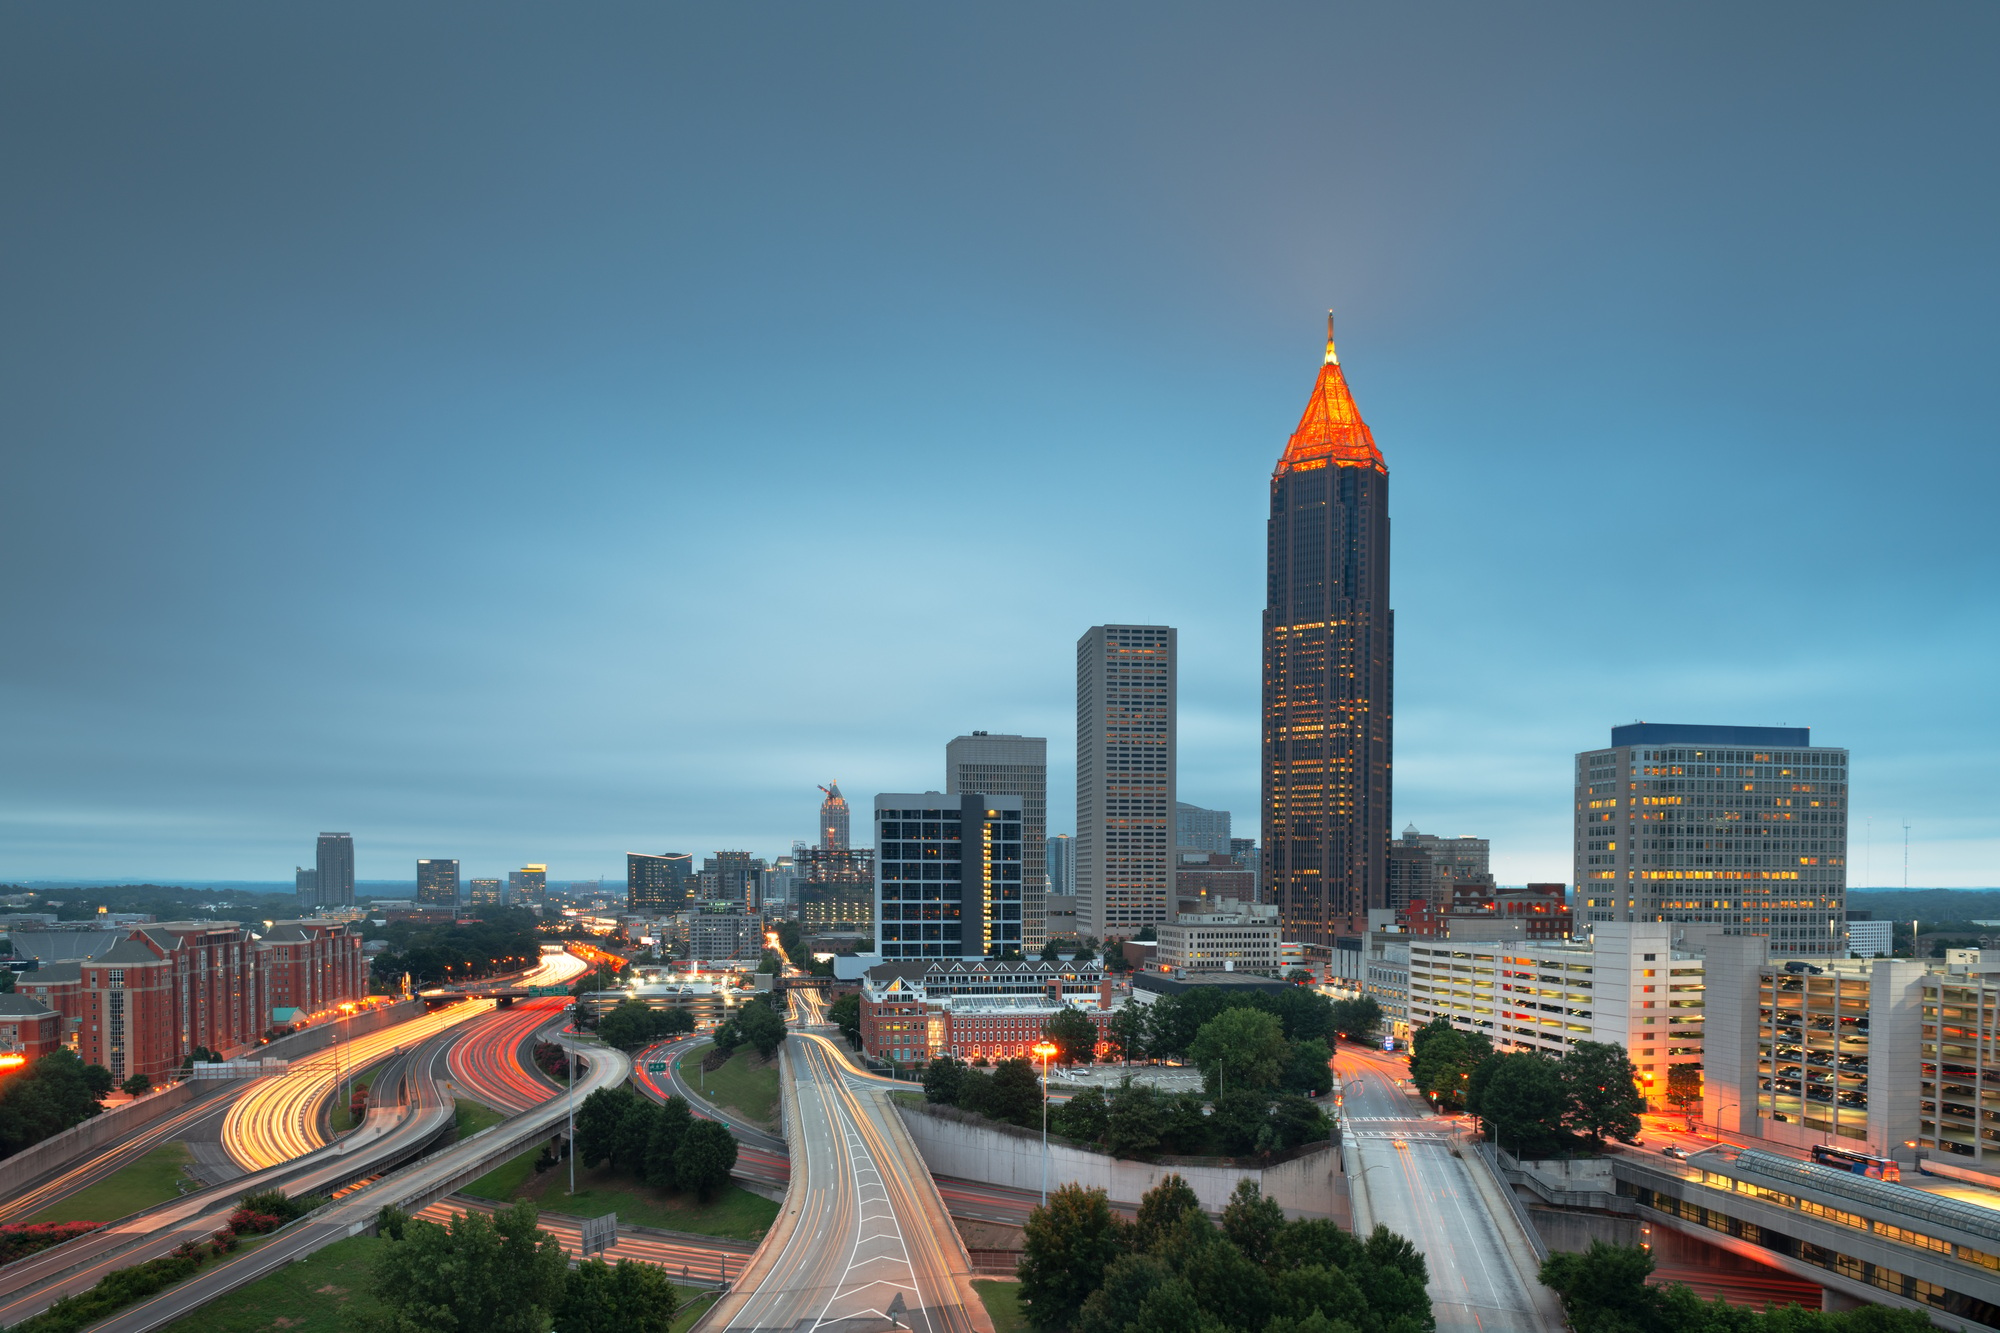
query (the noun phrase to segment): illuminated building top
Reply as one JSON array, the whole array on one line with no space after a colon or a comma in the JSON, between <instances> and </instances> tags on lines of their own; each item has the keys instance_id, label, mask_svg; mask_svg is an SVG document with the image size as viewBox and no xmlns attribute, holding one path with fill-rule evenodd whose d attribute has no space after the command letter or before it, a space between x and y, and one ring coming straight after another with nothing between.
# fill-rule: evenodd
<instances>
[{"instance_id":1,"label":"illuminated building top","mask_svg":"<svg viewBox=\"0 0 2000 1333\"><path fill-rule=\"evenodd\" d=\"M1330 311L1324 362L1303 415L1276 468L1277 475L1325 467L1365 467L1386 474L1386 464L1353 399L1339 362L1333 334L1333 319Z\"/></svg>"}]
</instances>

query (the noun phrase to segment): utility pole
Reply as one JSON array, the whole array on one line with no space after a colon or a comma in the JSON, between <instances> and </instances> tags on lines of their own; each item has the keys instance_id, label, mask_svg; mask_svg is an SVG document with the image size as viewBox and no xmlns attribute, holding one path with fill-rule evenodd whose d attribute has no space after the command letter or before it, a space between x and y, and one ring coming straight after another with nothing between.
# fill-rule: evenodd
<instances>
[{"instance_id":1,"label":"utility pole","mask_svg":"<svg viewBox=\"0 0 2000 1333\"><path fill-rule=\"evenodd\" d=\"M568 1140L566 1152L569 1159L569 1193L573 1199L575 1191L575 1160L576 1154L574 1140L574 1076L575 1072L573 1051L565 1045L566 1072L568 1077L567 1106Z\"/></svg>"}]
</instances>

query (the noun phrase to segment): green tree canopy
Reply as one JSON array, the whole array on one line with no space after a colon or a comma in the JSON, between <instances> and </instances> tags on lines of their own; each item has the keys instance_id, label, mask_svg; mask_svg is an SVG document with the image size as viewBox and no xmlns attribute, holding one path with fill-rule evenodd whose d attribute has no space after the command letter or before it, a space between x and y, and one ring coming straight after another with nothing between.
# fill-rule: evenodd
<instances>
[{"instance_id":1,"label":"green tree canopy","mask_svg":"<svg viewBox=\"0 0 2000 1333\"><path fill-rule=\"evenodd\" d=\"M1567 1145L1561 1128L1565 1101L1563 1079L1558 1061L1536 1052L1492 1056L1477 1072L1484 1077L1474 1089L1475 1099L1471 1107L1482 1119L1490 1136L1501 1147L1519 1157L1534 1158L1560 1151Z\"/></svg>"},{"instance_id":2,"label":"green tree canopy","mask_svg":"<svg viewBox=\"0 0 2000 1333\"><path fill-rule=\"evenodd\" d=\"M102 1076L103 1093L110 1091L110 1073L97 1066L86 1066L73 1051L56 1050L0 1083L0 1156L9 1155L101 1113L99 1080L88 1071L97 1070Z\"/></svg>"},{"instance_id":3,"label":"green tree canopy","mask_svg":"<svg viewBox=\"0 0 2000 1333\"><path fill-rule=\"evenodd\" d=\"M828 1006L826 1012L827 1020L837 1026L852 1048L859 1049L862 1043L860 1029L860 1001L858 993L850 993L841 996Z\"/></svg>"},{"instance_id":4,"label":"green tree canopy","mask_svg":"<svg viewBox=\"0 0 2000 1333\"><path fill-rule=\"evenodd\" d=\"M1420 1092L1429 1097L1444 1111L1455 1112L1464 1109L1468 1083L1474 1069L1492 1053L1491 1042L1483 1035L1462 1033L1439 1017L1413 1035L1409 1076Z\"/></svg>"},{"instance_id":5,"label":"green tree canopy","mask_svg":"<svg viewBox=\"0 0 2000 1333\"><path fill-rule=\"evenodd\" d=\"M738 1153L738 1144L726 1127L716 1121L697 1119L687 1126L674 1156L674 1172L679 1189L696 1193L704 1201L712 1199L728 1184Z\"/></svg>"},{"instance_id":6,"label":"green tree canopy","mask_svg":"<svg viewBox=\"0 0 2000 1333\"><path fill-rule=\"evenodd\" d=\"M1276 1086L1290 1057L1281 1024L1275 1015L1248 1008L1230 1008L1205 1022L1186 1051L1189 1061L1202 1069L1212 1092L1219 1086L1264 1089Z\"/></svg>"},{"instance_id":7,"label":"green tree canopy","mask_svg":"<svg viewBox=\"0 0 2000 1333\"><path fill-rule=\"evenodd\" d=\"M586 1260L568 1274L561 1299L554 1310L555 1326L562 1333L670 1333L678 1307L675 1285L661 1268L625 1259L612 1266L599 1259Z\"/></svg>"},{"instance_id":8,"label":"green tree canopy","mask_svg":"<svg viewBox=\"0 0 2000 1333\"><path fill-rule=\"evenodd\" d=\"M923 1085L926 1099L930 1104L957 1105L969 1070L963 1062L946 1053L936 1057L924 1068Z\"/></svg>"},{"instance_id":9,"label":"green tree canopy","mask_svg":"<svg viewBox=\"0 0 2000 1333\"><path fill-rule=\"evenodd\" d=\"M1043 1037L1057 1047L1056 1061L1064 1066L1093 1063L1098 1034L1097 1026L1089 1017L1074 1007L1066 1006L1056 1011L1045 1023L1042 1032Z\"/></svg>"},{"instance_id":10,"label":"green tree canopy","mask_svg":"<svg viewBox=\"0 0 2000 1333\"><path fill-rule=\"evenodd\" d=\"M1623 1047L1615 1044L1581 1041L1573 1044L1560 1063L1564 1097L1563 1128L1585 1140L1593 1151L1601 1149L1606 1138L1628 1143L1637 1142L1644 1100L1637 1087L1637 1069L1630 1061Z\"/></svg>"},{"instance_id":11,"label":"green tree canopy","mask_svg":"<svg viewBox=\"0 0 2000 1333\"><path fill-rule=\"evenodd\" d=\"M475 1210L454 1215L446 1226L415 1218L402 1224L403 1238L385 1247L375 1261L371 1280L374 1293L385 1309L359 1319L365 1333L547 1333L554 1312L564 1298L569 1263L556 1238L538 1228L535 1206L524 1201L488 1217Z\"/></svg>"},{"instance_id":12,"label":"green tree canopy","mask_svg":"<svg viewBox=\"0 0 2000 1333\"><path fill-rule=\"evenodd\" d=\"M1360 997L1333 1002L1330 1018L1334 1030L1348 1039L1361 1044L1373 1044L1384 1018L1379 1003L1371 996Z\"/></svg>"},{"instance_id":13,"label":"green tree canopy","mask_svg":"<svg viewBox=\"0 0 2000 1333\"><path fill-rule=\"evenodd\" d=\"M1105 1190L1062 1185L1050 1195L1047 1205L1033 1209L1025 1228L1023 1255L1019 1268L1021 1302L1037 1327L1044 1329L1069 1328L1088 1297L1103 1283L1106 1269L1124 1248L1123 1225L1112 1212Z\"/></svg>"},{"instance_id":14,"label":"green tree canopy","mask_svg":"<svg viewBox=\"0 0 2000 1333\"><path fill-rule=\"evenodd\" d=\"M1132 1062L1148 1058L1148 1044L1147 1006L1129 1000L1116 1009L1107 1027L1106 1038L1111 1058Z\"/></svg>"},{"instance_id":15,"label":"green tree canopy","mask_svg":"<svg viewBox=\"0 0 2000 1333\"><path fill-rule=\"evenodd\" d=\"M768 1060L774 1055L786 1037L786 1028L783 1018L772 1005L760 996L744 1004L738 1009L735 1021L745 1041L758 1051L759 1055Z\"/></svg>"}]
</instances>

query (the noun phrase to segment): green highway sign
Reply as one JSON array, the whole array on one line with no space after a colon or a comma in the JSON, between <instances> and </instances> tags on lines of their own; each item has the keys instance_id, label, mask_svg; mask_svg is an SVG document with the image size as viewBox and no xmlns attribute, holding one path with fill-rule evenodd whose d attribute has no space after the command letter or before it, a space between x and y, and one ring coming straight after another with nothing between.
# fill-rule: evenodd
<instances>
[{"instance_id":1,"label":"green highway sign","mask_svg":"<svg viewBox=\"0 0 2000 1333\"><path fill-rule=\"evenodd\" d=\"M666 1072L668 1065L664 1062L649 1062L647 1068L648 1072L657 1074Z\"/></svg>"}]
</instances>

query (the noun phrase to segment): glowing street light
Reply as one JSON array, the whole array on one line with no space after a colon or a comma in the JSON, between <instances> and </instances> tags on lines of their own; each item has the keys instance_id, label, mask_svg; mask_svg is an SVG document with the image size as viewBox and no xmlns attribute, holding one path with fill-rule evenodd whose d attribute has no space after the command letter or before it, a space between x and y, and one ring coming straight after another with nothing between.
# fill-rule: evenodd
<instances>
[{"instance_id":1,"label":"glowing street light","mask_svg":"<svg viewBox=\"0 0 2000 1333\"><path fill-rule=\"evenodd\" d=\"M1048 1148L1048 1094L1047 1083L1049 1059L1058 1053L1058 1047L1045 1039L1032 1048L1034 1054L1042 1059L1042 1134L1043 1143L1042 1166L1041 1203L1045 1209L1047 1200Z\"/></svg>"}]
</instances>

